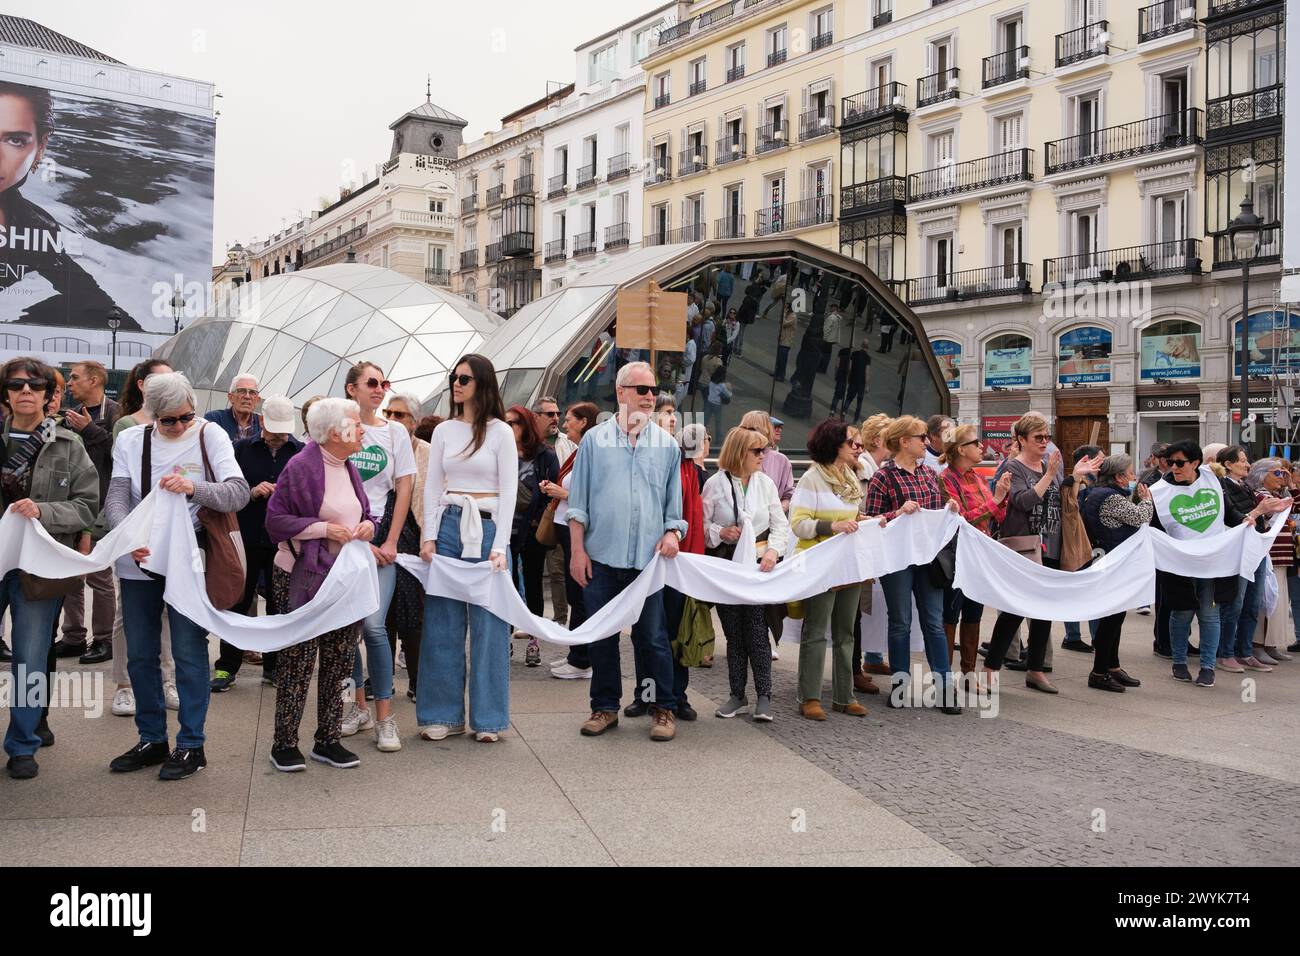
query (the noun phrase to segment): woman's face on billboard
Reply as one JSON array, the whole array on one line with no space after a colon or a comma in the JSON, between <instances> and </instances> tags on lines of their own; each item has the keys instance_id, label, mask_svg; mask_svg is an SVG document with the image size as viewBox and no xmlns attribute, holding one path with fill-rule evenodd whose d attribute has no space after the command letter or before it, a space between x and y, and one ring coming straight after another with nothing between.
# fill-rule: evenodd
<instances>
[{"instance_id":1,"label":"woman's face on billboard","mask_svg":"<svg viewBox=\"0 0 1300 956\"><path fill-rule=\"evenodd\" d=\"M0 95L0 192L6 191L27 176L35 162L39 160L45 144L38 138L36 128L36 117L31 103L26 98L10 94Z\"/></svg>"}]
</instances>

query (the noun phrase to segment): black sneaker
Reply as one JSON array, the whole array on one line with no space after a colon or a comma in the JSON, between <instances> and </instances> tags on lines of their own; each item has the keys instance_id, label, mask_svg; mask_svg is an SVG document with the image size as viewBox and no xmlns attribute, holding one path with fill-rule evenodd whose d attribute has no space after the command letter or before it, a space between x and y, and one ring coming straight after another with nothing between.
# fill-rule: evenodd
<instances>
[{"instance_id":1,"label":"black sneaker","mask_svg":"<svg viewBox=\"0 0 1300 956\"><path fill-rule=\"evenodd\" d=\"M5 663L12 662L13 659L12 654L6 642L0 639L0 661Z\"/></svg>"},{"instance_id":2,"label":"black sneaker","mask_svg":"<svg viewBox=\"0 0 1300 956\"><path fill-rule=\"evenodd\" d=\"M237 675L227 671L218 669L214 672L214 676L210 681L210 693L222 693L230 689L236 681Z\"/></svg>"},{"instance_id":3,"label":"black sneaker","mask_svg":"<svg viewBox=\"0 0 1300 956\"><path fill-rule=\"evenodd\" d=\"M360 761L357 755L345 748L338 741L328 744L315 743L310 755L312 759L337 768L353 768L359 766Z\"/></svg>"},{"instance_id":4,"label":"black sneaker","mask_svg":"<svg viewBox=\"0 0 1300 956\"><path fill-rule=\"evenodd\" d=\"M166 780L177 780L189 777L206 767L206 760L203 747L185 748L177 747L169 756L160 770L159 779Z\"/></svg>"},{"instance_id":5,"label":"black sneaker","mask_svg":"<svg viewBox=\"0 0 1300 956\"><path fill-rule=\"evenodd\" d=\"M112 660L112 648L111 641L92 641L87 650L79 659L79 663L86 665L101 663Z\"/></svg>"},{"instance_id":6,"label":"black sneaker","mask_svg":"<svg viewBox=\"0 0 1300 956\"><path fill-rule=\"evenodd\" d=\"M1157 645L1153 645L1153 652L1155 656L1172 661L1172 653L1170 649L1161 647Z\"/></svg>"},{"instance_id":7,"label":"black sneaker","mask_svg":"<svg viewBox=\"0 0 1300 956\"><path fill-rule=\"evenodd\" d=\"M623 715L629 717L638 717L646 715L649 710L649 704L640 700L635 700L624 708Z\"/></svg>"},{"instance_id":8,"label":"black sneaker","mask_svg":"<svg viewBox=\"0 0 1300 956\"><path fill-rule=\"evenodd\" d=\"M1092 653L1093 647L1081 639L1079 640L1064 640L1061 646L1063 649L1086 653Z\"/></svg>"},{"instance_id":9,"label":"black sneaker","mask_svg":"<svg viewBox=\"0 0 1300 956\"><path fill-rule=\"evenodd\" d=\"M677 707L675 711L676 717L681 720L689 722L697 719L698 715L697 711L687 702L681 702Z\"/></svg>"},{"instance_id":10,"label":"black sneaker","mask_svg":"<svg viewBox=\"0 0 1300 956\"><path fill-rule=\"evenodd\" d=\"M1125 691L1125 686L1118 681L1109 673L1090 673L1088 679L1088 687L1105 691L1116 692L1121 693Z\"/></svg>"},{"instance_id":11,"label":"black sneaker","mask_svg":"<svg viewBox=\"0 0 1300 956\"><path fill-rule=\"evenodd\" d=\"M141 741L128 751L111 761L110 770L114 772L132 772L151 766L162 764L167 760L169 750L167 742L149 742Z\"/></svg>"},{"instance_id":12,"label":"black sneaker","mask_svg":"<svg viewBox=\"0 0 1300 956\"><path fill-rule=\"evenodd\" d=\"M1288 646L1287 651L1290 653L1300 653L1300 641L1298 641Z\"/></svg>"},{"instance_id":13,"label":"black sneaker","mask_svg":"<svg viewBox=\"0 0 1300 956\"><path fill-rule=\"evenodd\" d=\"M1201 668L1195 681L1195 686L1200 687L1213 687L1215 684L1215 671L1211 668Z\"/></svg>"},{"instance_id":14,"label":"black sneaker","mask_svg":"<svg viewBox=\"0 0 1300 956\"><path fill-rule=\"evenodd\" d=\"M40 738L42 748L54 747L55 737L49 726L47 717L42 717L35 730L36 735Z\"/></svg>"},{"instance_id":15,"label":"black sneaker","mask_svg":"<svg viewBox=\"0 0 1300 956\"><path fill-rule=\"evenodd\" d=\"M6 763L7 770L13 779L32 779L38 775L39 769L36 760L31 755L11 756Z\"/></svg>"},{"instance_id":16,"label":"black sneaker","mask_svg":"<svg viewBox=\"0 0 1300 956\"><path fill-rule=\"evenodd\" d=\"M275 768L283 772L293 772L306 771L306 761L298 747L293 747L273 747L270 754L270 761Z\"/></svg>"},{"instance_id":17,"label":"black sneaker","mask_svg":"<svg viewBox=\"0 0 1300 956\"><path fill-rule=\"evenodd\" d=\"M1200 656L1200 650L1198 645L1194 645L1189 642L1188 648L1188 652L1189 656Z\"/></svg>"},{"instance_id":18,"label":"black sneaker","mask_svg":"<svg viewBox=\"0 0 1300 956\"><path fill-rule=\"evenodd\" d=\"M1172 668L1172 675L1174 679L1184 682L1192 682L1192 678L1186 664L1174 664Z\"/></svg>"},{"instance_id":19,"label":"black sneaker","mask_svg":"<svg viewBox=\"0 0 1300 956\"><path fill-rule=\"evenodd\" d=\"M977 654L981 657L986 657L989 652L989 642L982 642L977 649Z\"/></svg>"}]
</instances>

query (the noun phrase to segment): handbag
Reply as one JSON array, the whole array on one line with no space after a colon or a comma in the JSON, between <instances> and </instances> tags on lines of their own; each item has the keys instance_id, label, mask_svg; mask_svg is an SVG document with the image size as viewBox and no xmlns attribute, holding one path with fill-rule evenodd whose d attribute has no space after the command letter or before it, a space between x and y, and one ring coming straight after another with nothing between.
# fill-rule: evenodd
<instances>
[{"instance_id":1,"label":"handbag","mask_svg":"<svg viewBox=\"0 0 1300 956\"><path fill-rule=\"evenodd\" d=\"M997 541L1007 547L1036 564L1042 565L1042 552L1041 537L1037 535L1018 535L1000 537Z\"/></svg>"},{"instance_id":2,"label":"handbag","mask_svg":"<svg viewBox=\"0 0 1300 956\"><path fill-rule=\"evenodd\" d=\"M705 554L725 560L732 560L736 551L737 543L721 542L719 545L706 549ZM733 479L729 473L723 471L731 491L733 506L733 515L738 526L742 523Z\"/></svg>"},{"instance_id":3,"label":"handbag","mask_svg":"<svg viewBox=\"0 0 1300 956\"><path fill-rule=\"evenodd\" d=\"M547 547L553 547L559 544L559 540L554 521L554 516L557 508L558 502L554 500L545 508L534 533L535 540L540 544Z\"/></svg>"},{"instance_id":4,"label":"handbag","mask_svg":"<svg viewBox=\"0 0 1300 956\"><path fill-rule=\"evenodd\" d=\"M671 642L674 659L678 665L686 668L703 666L704 660L712 656L716 639L709 606L688 596L684 600L681 622L676 635Z\"/></svg>"},{"instance_id":5,"label":"handbag","mask_svg":"<svg viewBox=\"0 0 1300 956\"><path fill-rule=\"evenodd\" d=\"M937 588L946 590L952 588L955 578L955 568L958 531L944 547L939 550L928 566L928 572L932 585ZM959 478L957 494L962 510L966 510L963 493L961 491ZM941 479L939 483L942 490L949 490L947 479Z\"/></svg>"}]
</instances>

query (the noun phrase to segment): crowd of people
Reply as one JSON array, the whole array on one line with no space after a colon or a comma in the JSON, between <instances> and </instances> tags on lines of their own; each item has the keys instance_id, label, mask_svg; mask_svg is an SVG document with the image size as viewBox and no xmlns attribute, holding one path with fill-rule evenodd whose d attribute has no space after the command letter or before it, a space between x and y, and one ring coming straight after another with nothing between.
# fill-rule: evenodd
<instances>
[{"instance_id":1,"label":"crowd of people","mask_svg":"<svg viewBox=\"0 0 1300 956\"><path fill-rule=\"evenodd\" d=\"M857 425L840 417L862 396L855 355L848 353L834 411L807 438L809 465L799 478L780 448L782 421L753 409L723 436L715 413L684 424L677 407L699 378L662 380L646 362L628 362L615 373L615 410L582 400L562 409L553 397L506 407L490 360L466 354L449 373L449 417L421 416L420 397L395 392L379 367L364 360L348 370L341 395L312 397L297 414L288 397L261 395L256 377L240 373L229 386L228 406L204 414L184 373L151 359L130 370L120 404L106 396L107 371L95 361L76 363L67 378L38 358L14 358L3 365L3 506L84 555L156 488L184 496L200 543L237 524L246 569L217 606L245 615L290 613L313 600L345 546L368 547L375 562L380 606L367 617L260 657L223 641L211 666L208 633L167 602L166 579L151 570L148 547L121 556L114 567L82 577L48 580L14 569L0 583L0 614L9 611L11 645L0 645L16 676L53 672L59 657L112 665L113 715L134 718L139 742L108 764L122 774L157 765L161 780L182 779L206 767L205 722L212 695L228 692L249 664L277 691L270 763L283 772L305 771L308 759L343 769L361 762L341 741L370 730L381 754L403 748L393 700L397 672L405 669L421 740L471 734L480 742L497 742L510 723L510 671L515 641L524 641L523 666L541 667L541 642L477 603L428 594L398 555L485 562L514 581L530 612L541 618L549 591L556 620L574 630L628 589L656 555L700 554L755 563L759 572L868 522L898 522L921 510L949 509L1028 561L1069 572L1081 570L1147 525L1167 528L1169 496L1218 492L1224 507L1206 534L1247 523L1262 533L1277 513L1292 513L1253 576L1204 581L1159 571L1154 615L1154 649L1178 680L1212 688L1216 670L1266 672L1293 658L1300 607L1295 510L1300 507L1300 468L1273 457L1251 462L1241 446L1200 448L1189 439L1154 448L1140 477L1130 456L1074 448L1068 469L1043 417L1031 411L1016 423L1010 452L990 480L981 469L987 453L976 429L941 416L874 415ZM711 664L712 610L725 636L729 696L715 716L775 720L772 666L791 617L801 620L794 714L822 722L826 651L831 649L831 711L859 718L868 712L858 695L880 694L874 676L888 677L887 707L907 706L914 613L942 714L962 714L958 675L993 689L1003 668L1024 671L1028 688L1053 695L1051 622L999 607L988 643L980 643L984 607L955 588L951 545L930 561L784 604L703 604L668 586L648 595L631 630L635 686L626 707L618 635L573 646L549 667L553 678L590 681L590 715L579 727L582 736L602 736L626 718L648 717L650 739L669 742L697 713L688 700L690 669ZM1063 648L1092 654L1088 688L1117 693L1141 686L1120 664L1120 613L1089 622L1091 645L1069 621ZM14 700L4 743L11 777L34 778L39 748L53 744L47 707ZM743 346L743 317L728 316L710 384ZM317 722L308 756L299 749L299 730L313 674L318 682ZM863 618L884 612L885 654L863 648ZM715 324L709 302L699 300L691 326ZM166 712L176 712L174 746Z\"/></svg>"}]
</instances>

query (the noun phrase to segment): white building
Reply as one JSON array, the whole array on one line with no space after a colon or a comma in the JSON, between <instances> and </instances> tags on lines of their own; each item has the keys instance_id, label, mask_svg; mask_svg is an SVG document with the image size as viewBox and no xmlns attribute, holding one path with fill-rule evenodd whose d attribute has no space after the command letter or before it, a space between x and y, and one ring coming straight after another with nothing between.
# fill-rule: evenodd
<instances>
[{"instance_id":1,"label":"white building","mask_svg":"<svg viewBox=\"0 0 1300 956\"><path fill-rule=\"evenodd\" d=\"M638 63L652 48L660 29L669 23L677 4L668 3L578 46L575 51L575 83L571 94L548 108L542 138L544 165L540 224L543 244L542 287L547 292L556 290L628 250L640 247L642 236L642 155L645 76Z\"/></svg>"}]
</instances>

